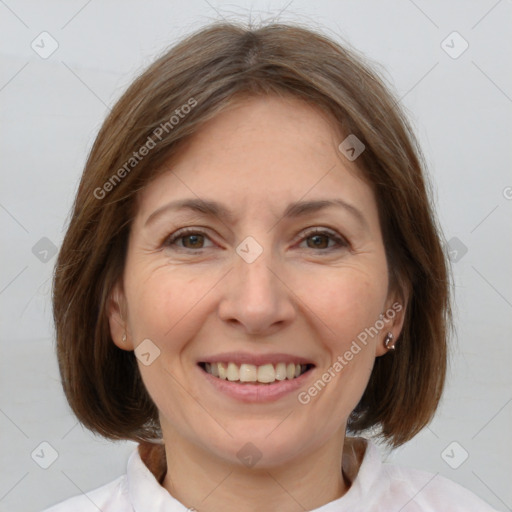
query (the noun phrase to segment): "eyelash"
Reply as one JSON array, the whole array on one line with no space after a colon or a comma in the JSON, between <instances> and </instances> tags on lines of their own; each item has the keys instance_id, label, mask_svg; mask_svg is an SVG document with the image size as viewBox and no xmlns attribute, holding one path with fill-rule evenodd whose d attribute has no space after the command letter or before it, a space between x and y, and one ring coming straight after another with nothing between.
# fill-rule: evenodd
<instances>
[{"instance_id":1,"label":"eyelash","mask_svg":"<svg viewBox=\"0 0 512 512\"><path fill-rule=\"evenodd\" d=\"M317 249L317 251L324 252L329 252L333 250L337 250L349 247L348 243L344 238L329 230L314 228L301 233L299 241L305 240L316 235L324 235L336 242L337 246L321 249ZM166 246L170 246L174 245L176 241L191 235L202 235L209 238L206 232L196 228L184 228L177 231L165 239L164 244ZM204 247L196 249L191 249L184 247L178 247L178 250L197 252L208 249Z\"/></svg>"}]
</instances>

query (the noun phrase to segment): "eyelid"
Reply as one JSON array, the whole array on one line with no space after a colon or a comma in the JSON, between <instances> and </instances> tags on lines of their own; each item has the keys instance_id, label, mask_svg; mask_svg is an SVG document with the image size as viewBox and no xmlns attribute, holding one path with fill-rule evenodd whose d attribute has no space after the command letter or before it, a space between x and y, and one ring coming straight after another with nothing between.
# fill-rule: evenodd
<instances>
[{"instance_id":1,"label":"eyelid","mask_svg":"<svg viewBox=\"0 0 512 512\"><path fill-rule=\"evenodd\" d=\"M301 231L294 240L293 243L301 242L313 235L326 235L336 242L337 246L323 249L316 249L320 252L327 252L339 248L346 247L350 247L350 244L346 238L333 229L326 227L317 226L307 228ZM181 228L164 238L162 245L169 246L173 245L179 239L188 235L199 234L212 241L210 236L209 236L206 228L189 226ZM178 247L179 250L198 252L208 248L209 247L204 247L196 249L189 249L185 247Z\"/></svg>"},{"instance_id":2,"label":"eyelid","mask_svg":"<svg viewBox=\"0 0 512 512\"><path fill-rule=\"evenodd\" d=\"M211 241L211 238L208 234L206 229L197 227L189 226L191 227L184 227L177 230L173 233L165 237L161 245L168 246L174 245L174 243L179 239L188 235L198 234L203 235ZM197 252L207 248L201 248L191 251ZM184 247L178 247L178 249L185 250L191 250Z\"/></svg>"},{"instance_id":3,"label":"eyelid","mask_svg":"<svg viewBox=\"0 0 512 512\"><path fill-rule=\"evenodd\" d=\"M341 247L350 247L348 240L342 235L335 230L331 228L325 227L311 227L304 230L297 236L296 241L302 241L316 234L321 235L327 235L338 244L338 248ZM317 249L321 252L326 252L337 248L336 246L325 249Z\"/></svg>"}]
</instances>

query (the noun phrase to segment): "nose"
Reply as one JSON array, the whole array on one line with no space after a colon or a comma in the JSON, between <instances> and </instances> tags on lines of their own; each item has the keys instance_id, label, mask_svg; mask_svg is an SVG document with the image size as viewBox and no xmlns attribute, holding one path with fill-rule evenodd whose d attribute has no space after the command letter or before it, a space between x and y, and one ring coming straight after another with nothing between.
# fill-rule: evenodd
<instances>
[{"instance_id":1,"label":"nose","mask_svg":"<svg viewBox=\"0 0 512 512\"><path fill-rule=\"evenodd\" d=\"M258 258L250 264L236 254L233 268L227 275L223 283L223 296L219 306L219 317L225 322L249 334L268 335L290 324L296 313L293 298L293 293L287 285L285 277L280 266L274 261L265 249Z\"/></svg>"}]
</instances>

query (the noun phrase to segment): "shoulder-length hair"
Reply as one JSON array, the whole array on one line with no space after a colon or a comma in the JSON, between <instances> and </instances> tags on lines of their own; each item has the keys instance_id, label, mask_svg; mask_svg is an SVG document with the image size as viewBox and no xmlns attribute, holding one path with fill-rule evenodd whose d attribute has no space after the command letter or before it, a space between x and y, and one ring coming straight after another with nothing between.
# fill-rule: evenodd
<instances>
[{"instance_id":1,"label":"shoulder-length hair","mask_svg":"<svg viewBox=\"0 0 512 512\"><path fill-rule=\"evenodd\" d=\"M348 422L348 430L355 433L371 428L392 446L399 446L414 436L432 419L443 389L447 362L447 336L451 321L448 266L439 229L431 206L421 153L405 115L383 81L357 53L312 30L295 25L272 24L254 29L231 23L218 23L204 28L170 49L133 82L108 115L89 154L73 207L72 216L58 257L53 284L53 305L59 365L65 394L73 411L86 427L110 439L146 440L161 437L157 410L141 379L133 352L123 351L112 342L107 315L108 301L115 283L122 278L130 226L136 207L137 193L159 174L164 163L177 152L178 145L237 98L249 95L293 95L327 112L344 135L354 134L366 146L356 163L375 193L389 270L390 286L407 300L405 321L395 352L377 358L367 388Z\"/></svg>"}]
</instances>

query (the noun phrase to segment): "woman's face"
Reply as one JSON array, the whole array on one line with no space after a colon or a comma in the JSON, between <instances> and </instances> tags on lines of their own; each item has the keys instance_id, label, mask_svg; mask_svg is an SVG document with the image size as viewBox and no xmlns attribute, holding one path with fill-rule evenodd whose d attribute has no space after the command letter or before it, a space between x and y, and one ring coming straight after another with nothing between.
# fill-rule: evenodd
<instances>
[{"instance_id":1,"label":"woman's face","mask_svg":"<svg viewBox=\"0 0 512 512\"><path fill-rule=\"evenodd\" d=\"M205 456L219 457L230 463L247 464L251 456L261 466L285 463L343 439L347 418L358 402L368 382L375 358L385 352L383 340L388 331L399 335L401 313L387 321L395 297L388 296L388 271L375 198L355 167L337 148L342 140L320 112L296 99L254 97L233 106L205 124L168 165L168 169L140 193L139 209L132 225L123 282L114 292L110 316L112 336L119 347L136 351L140 371L148 391L159 410L164 438L193 447ZM318 200L332 203L320 207Z\"/></svg>"}]
</instances>

